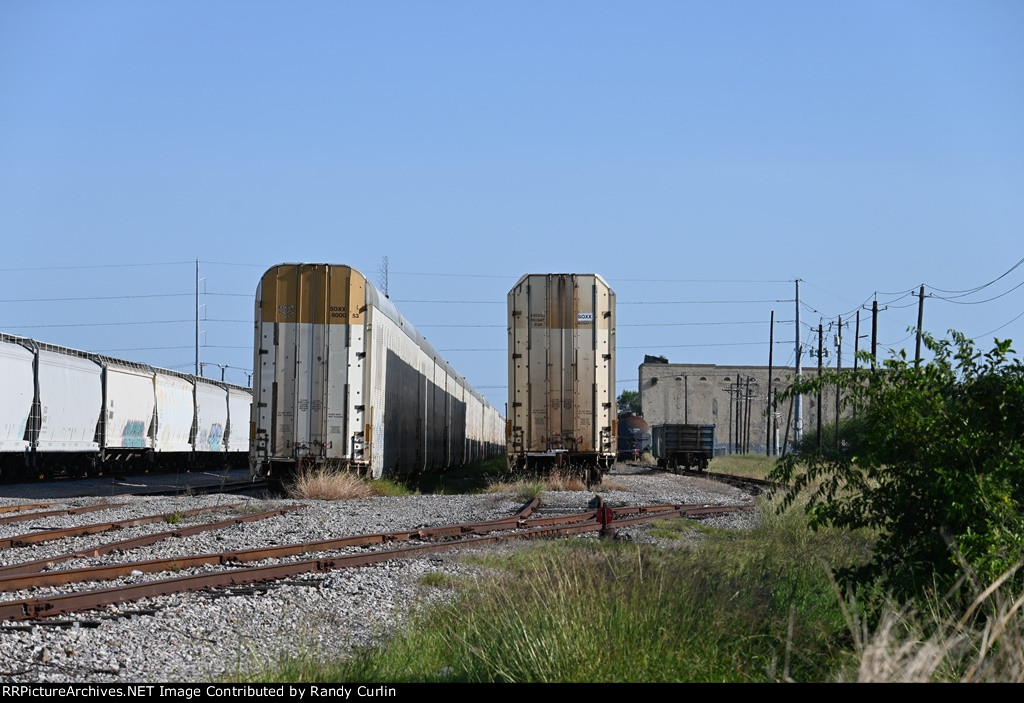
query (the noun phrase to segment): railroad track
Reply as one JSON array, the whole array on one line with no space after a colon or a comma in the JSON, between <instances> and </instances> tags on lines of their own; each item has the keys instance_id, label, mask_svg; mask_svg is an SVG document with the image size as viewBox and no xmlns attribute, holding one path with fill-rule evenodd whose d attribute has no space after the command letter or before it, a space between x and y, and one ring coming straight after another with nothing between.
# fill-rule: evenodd
<instances>
[{"instance_id":1,"label":"railroad track","mask_svg":"<svg viewBox=\"0 0 1024 703\"><path fill-rule=\"evenodd\" d=\"M71 613L92 611L105 606L176 593L246 588L339 569L376 564L395 559L414 558L451 549L481 547L519 539L542 539L598 531L609 535L619 528L655 519L679 516L697 518L752 509L748 506L696 504L671 504L609 508L602 505L579 513L539 516L537 498L510 516L481 522L463 523L415 530L369 534L200 555L118 563L74 569L47 570L55 564L75 558L122 552L169 538L266 518L304 507L296 506L109 543L82 551L0 567L0 591L17 591L99 581L200 568L215 570L112 587L0 602L0 621L38 620ZM73 528L80 534L90 534L113 522ZM239 566L250 562L301 558L262 566ZM167 518L163 515L121 521L135 524ZM19 538L9 538L9 546L20 543ZM59 539L54 530L50 536Z\"/></svg>"},{"instance_id":2,"label":"railroad track","mask_svg":"<svg viewBox=\"0 0 1024 703\"><path fill-rule=\"evenodd\" d=\"M674 469L659 468L651 466L646 468L651 474L666 473L683 476L710 479L746 490L756 496L779 487L778 484L762 479L743 476L712 472L705 470L690 469L681 467ZM630 462L629 466L638 467L643 465Z\"/></svg>"},{"instance_id":3,"label":"railroad track","mask_svg":"<svg viewBox=\"0 0 1024 703\"><path fill-rule=\"evenodd\" d=\"M698 470L680 468L672 472L678 475L711 479L748 491L753 495L759 495L770 491L779 485L763 479Z\"/></svg>"},{"instance_id":4,"label":"railroad track","mask_svg":"<svg viewBox=\"0 0 1024 703\"><path fill-rule=\"evenodd\" d=\"M269 491L269 483L265 480L248 480L246 481L224 482L205 485L193 485L138 492L133 495L148 496L175 496L202 495L214 493L257 494Z\"/></svg>"}]
</instances>

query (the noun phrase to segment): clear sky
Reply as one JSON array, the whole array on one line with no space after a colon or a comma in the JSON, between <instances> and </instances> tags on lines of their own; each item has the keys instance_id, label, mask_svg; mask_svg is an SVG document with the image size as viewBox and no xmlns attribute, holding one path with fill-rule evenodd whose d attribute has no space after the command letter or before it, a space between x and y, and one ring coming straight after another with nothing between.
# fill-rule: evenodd
<instances>
[{"instance_id":1,"label":"clear sky","mask_svg":"<svg viewBox=\"0 0 1024 703\"><path fill-rule=\"evenodd\" d=\"M1024 4L1018 0L753 1L331 2L3 0L0 11L0 331L190 372L194 367L195 259L202 278L201 360L243 385L252 366L252 295L262 271L279 262L352 264L377 283L383 257L389 258L389 295L438 350L500 409L506 401L506 293L523 273L598 272L618 293L618 390L633 388L644 353L663 354L673 362L767 364L770 313L776 311L775 364L793 363L794 278L801 278L803 336L843 315L844 324L878 292L881 347L913 347L917 286L926 285L924 328L940 336L953 327L990 345L992 335L1024 342L1024 266L1009 271L1024 255ZM844 366L852 356L853 325L844 329ZM870 333L869 313L862 312L861 335Z\"/></svg>"}]
</instances>

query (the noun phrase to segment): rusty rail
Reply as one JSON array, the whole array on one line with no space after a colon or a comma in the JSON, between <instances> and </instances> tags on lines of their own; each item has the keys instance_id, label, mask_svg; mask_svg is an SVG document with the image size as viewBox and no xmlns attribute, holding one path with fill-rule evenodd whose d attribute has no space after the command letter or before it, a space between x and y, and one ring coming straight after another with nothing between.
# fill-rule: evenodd
<instances>
[{"instance_id":1,"label":"rusty rail","mask_svg":"<svg viewBox=\"0 0 1024 703\"><path fill-rule=\"evenodd\" d=\"M266 519L304 508L304 505L285 507L263 512L244 515L213 523L206 523L105 544L81 551L20 563L0 567L0 583L3 577L39 572L51 565L77 558L95 557L118 551L127 551L140 547L147 546L171 537L183 537L226 528L245 523Z\"/></svg>"},{"instance_id":2,"label":"rusty rail","mask_svg":"<svg viewBox=\"0 0 1024 703\"><path fill-rule=\"evenodd\" d=\"M450 534L454 528L464 535L486 530L488 525L502 531L512 519L525 528L518 532L495 535L465 537L461 539L330 558L311 559L292 563L239 569L159 580L119 587L0 603L0 620L19 620L47 617L155 596L256 583L311 573L374 564L385 561L458 548L489 545L514 539L546 538L600 530L608 527L593 519L578 520L579 515L566 516L568 524L525 527L527 520L518 515L492 521L380 535L367 535L302 544L159 561L175 561L183 567L199 565L193 559L215 558L221 563L296 554L325 544L351 546L371 540L390 541L426 535L440 536ZM658 506L666 509L656 511L636 509L634 517L612 520L609 525L616 527L674 515L693 515L749 510L751 506L680 505L676 506ZM142 571L145 565L159 562L142 562L133 564L99 567L93 572L105 569L116 570ZM60 578L61 571L41 576ZM30 585L41 585L38 579Z\"/></svg>"},{"instance_id":3,"label":"rusty rail","mask_svg":"<svg viewBox=\"0 0 1024 703\"><path fill-rule=\"evenodd\" d=\"M42 542L87 535L170 520L176 516L182 518L223 508L236 508L240 503L234 503L221 506L211 506L186 511L182 511L102 523L95 523L87 525L34 532L13 537L0 539L0 548L11 547L20 547Z\"/></svg>"},{"instance_id":4,"label":"rusty rail","mask_svg":"<svg viewBox=\"0 0 1024 703\"><path fill-rule=\"evenodd\" d=\"M26 510L38 509L50 507L54 504L50 503L38 503L36 504L24 504L5 506L0 506L0 513L5 513Z\"/></svg>"},{"instance_id":5,"label":"rusty rail","mask_svg":"<svg viewBox=\"0 0 1024 703\"><path fill-rule=\"evenodd\" d=\"M0 524L7 524L47 517L83 514L96 511L111 509L125 505L125 503L105 503L86 506L79 508L57 510L16 515L0 518Z\"/></svg>"}]
</instances>

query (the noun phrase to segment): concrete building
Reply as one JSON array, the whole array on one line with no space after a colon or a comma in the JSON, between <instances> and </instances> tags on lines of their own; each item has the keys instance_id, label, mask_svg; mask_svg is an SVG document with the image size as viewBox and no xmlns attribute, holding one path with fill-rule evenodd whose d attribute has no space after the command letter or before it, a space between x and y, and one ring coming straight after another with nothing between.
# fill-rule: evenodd
<instances>
[{"instance_id":1,"label":"concrete building","mask_svg":"<svg viewBox=\"0 0 1024 703\"><path fill-rule=\"evenodd\" d=\"M774 445L779 450L792 448L795 431L792 400L779 401L775 409L769 413L769 393L781 395L791 384L795 376L795 367L773 367L770 386L767 366L721 366L713 364L671 364L663 357L647 356L639 368L639 393L643 417L653 427L660 424L715 424L716 454L741 453L766 454L766 446ZM804 395L803 400L803 435L816 435L820 405L822 426L827 426L836 422L836 397L834 387L823 392L820 402L816 395ZM801 369L805 377L817 376L816 360L813 367Z\"/></svg>"}]
</instances>

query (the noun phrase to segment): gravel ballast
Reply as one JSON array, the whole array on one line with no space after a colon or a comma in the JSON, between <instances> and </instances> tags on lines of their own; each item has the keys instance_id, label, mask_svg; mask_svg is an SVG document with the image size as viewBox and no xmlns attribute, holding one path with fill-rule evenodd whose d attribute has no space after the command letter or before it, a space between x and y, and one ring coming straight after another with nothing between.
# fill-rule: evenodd
<instances>
[{"instance_id":1,"label":"gravel ballast","mask_svg":"<svg viewBox=\"0 0 1024 703\"><path fill-rule=\"evenodd\" d=\"M458 551L294 578L282 583L221 591L170 595L54 618L66 625L10 622L0 624L0 679L11 682L207 682L242 671L255 671L285 656L317 652L328 657L343 656L356 647L374 644L397 626L413 604L445 597L445 590L419 586L422 575L432 572L473 576L476 569L457 560ZM216 510L185 519L180 525L164 522L22 547L0 549L0 566L64 554L123 539L303 503L302 509L268 519L183 538L171 538L131 552L70 560L50 567L60 569L246 549L507 517L522 508L522 501L510 493L474 495L427 495L335 501L262 499L219 494L187 497L114 496L58 500L51 509L90 505L106 501L125 505L84 515L60 516L0 525L0 539L51 529L183 511L208 506ZM540 502L546 511L569 513L584 511L596 493L610 506L691 503L750 506L755 498L742 490L702 478L685 477L617 464L604 483L624 490L545 492ZM171 574L136 574L116 581L45 588L0 594L4 602L203 572L198 569ZM755 511L726 514L701 522L731 529L746 529L757 519ZM620 538L653 542L644 527L619 530ZM0 506L24 503L22 499L0 498Z\"/></svg>"}]
</instances>

